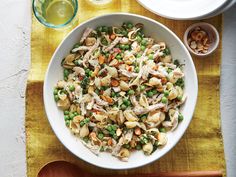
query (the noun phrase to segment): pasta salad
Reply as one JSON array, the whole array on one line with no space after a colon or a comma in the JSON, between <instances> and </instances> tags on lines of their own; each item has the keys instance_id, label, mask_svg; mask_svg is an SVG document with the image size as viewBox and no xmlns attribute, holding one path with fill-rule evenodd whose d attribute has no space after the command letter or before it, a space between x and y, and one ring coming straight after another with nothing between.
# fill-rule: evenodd
<instances>
[{"instance_id":1,"label":"pasta salad","mask_svg":"<svg viewBox=\"0 0 236 177\"><path fill-rule=\"evenodd\" d=\"M174 130L183 119L180 109L181 105L185 102L186 98L184 91L184 79L183 66L178 61L172 59L171 52L165 42L159 41L155 41L154 38L144 35L144 25L139 23L134 25L130 22L125 22L120 26L100 26L95 29L90 28L86 28L80 40L63 60L61 64L63 68L64 79L58 81L53 91L55 100L58 107L64 111L64 117L66 126L72 131L74 135L79 137L82 143L94 153L97 154L104 151L109 152L114 156L123 161L127 161L132 151L142 150L145 155L150 155L160 147L164 146L167 142L167 132Z\"/></svg>"}]
</instances>

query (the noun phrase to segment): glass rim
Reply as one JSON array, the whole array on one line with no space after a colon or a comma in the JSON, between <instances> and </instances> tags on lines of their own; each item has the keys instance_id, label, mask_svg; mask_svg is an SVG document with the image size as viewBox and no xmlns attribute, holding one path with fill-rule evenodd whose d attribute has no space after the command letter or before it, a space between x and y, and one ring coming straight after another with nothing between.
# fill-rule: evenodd
<instances>
[{"instance_id":1,"label":"glass rim","mask_svg":"<svg viewBox=\"0 0 236 177\"><path fill-rule=\"evenodd\" d=\"M39 17L38 13L36 9L35 5L34 5L36 0L33 0L32 3L33 11L34 15L39 22L47 27L56 29L57 28L65 27L67 25L74 19L77 13L78 9L78 2L79 1L75 0L75 7L73 16L66 22L63 24L58 25L54 25L50 23L48 23L45 21L44 21L40 18Z\"/></svg>"}]
</instances>

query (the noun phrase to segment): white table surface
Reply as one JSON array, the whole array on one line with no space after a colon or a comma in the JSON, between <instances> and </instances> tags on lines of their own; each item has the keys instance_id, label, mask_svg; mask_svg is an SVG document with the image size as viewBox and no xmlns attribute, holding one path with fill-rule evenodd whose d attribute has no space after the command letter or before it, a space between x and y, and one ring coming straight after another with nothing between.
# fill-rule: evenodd
<instances>
[{"instance_id":1,"label":"white table surface","mask_svg":"<svg viewBox=\"0 0 236 177\"><path fill-rule=\"evenodd\" d=\"M26 161L24 125L25 115L25 91L27 75L30 67L30 43L31 5L29 0L1 0L0 7L0 62L0 120L0 177L22 177L26 176ZM227 177L236 177L236 103L236 51L236 5L224 14L223 52L221 83L221 105L222 127L224 140L225 152L227 164Z\"/></svg>"}]
</instances>

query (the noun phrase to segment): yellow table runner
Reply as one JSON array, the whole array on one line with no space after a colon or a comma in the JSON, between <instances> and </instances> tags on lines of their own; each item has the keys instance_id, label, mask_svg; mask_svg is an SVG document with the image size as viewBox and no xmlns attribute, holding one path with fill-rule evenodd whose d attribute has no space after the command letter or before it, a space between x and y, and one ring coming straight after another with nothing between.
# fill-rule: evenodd
<instances>
[{"instance_id":1,"label":"yellow table runner","mask_svg":"<svg viewBox=\"0 0 236 177\"><path fill-rule=\"evenodd\" d=\"M159 160L153 163L137 169L116 172L95 167L77 158L68 151L58 140L52 131L46 117L44 110L42 87L46 69L52 55L59 43L69 31L57 31L43 27L33 16L32 21L31 52L31 70L28 81L26 103L26 135L27 139L26 143L27 153L27 169L28 177L35 177L42 166L50 161L59 160L66 160L72 162L89 171L92 167L94 173L102 174L123 173L141 173L177 171L210 170L221 170L225 171L225 164L220 123L219 100L219 84L220 74L221 52L221 44L212 56L205 58L198 58L194 57L194 62L197 70L199 82L199 88L198 101L193 119L186 133L177 145L169 153ZM156 15L148 11L141 6L134 0L115 0L108 7L98 8L91 6L84 0L79 0L79 10L78 15L80 23L92 17L113 12L128 12L143 15L154 19L164 24L176 33L181 39L186 28L191 24L198 21L178 21L166 19ZM222 15L204 21L208 22L214 25L219 32L221 38L222 30Z\"/></svg>"}]
</instances>

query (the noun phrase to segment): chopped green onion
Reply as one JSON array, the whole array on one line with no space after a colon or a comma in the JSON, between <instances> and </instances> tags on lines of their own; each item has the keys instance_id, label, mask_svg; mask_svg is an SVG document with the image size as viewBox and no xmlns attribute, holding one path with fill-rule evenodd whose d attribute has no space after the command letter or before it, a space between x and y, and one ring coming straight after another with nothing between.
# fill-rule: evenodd
<instances>
[{"instance_id":1,"label":"chopped green onion","mask_svg":"<svg viewBox=\"0 0 236 177\"><path fill-rule=\"evenodd\" d=\"M58 93L58 89L56 87L53 92L54 95L57 95Z\"/></svg>"},{"instance_id":2,"label":"chopped green onion","mask_svg":"<svg viewBox=\"0 0 236 177\"><path fill-rule=\"evenodd\" d=\"M145 46L141 45L141 50L143 51L147 48Z\"/></svg>"}]
</instances>

